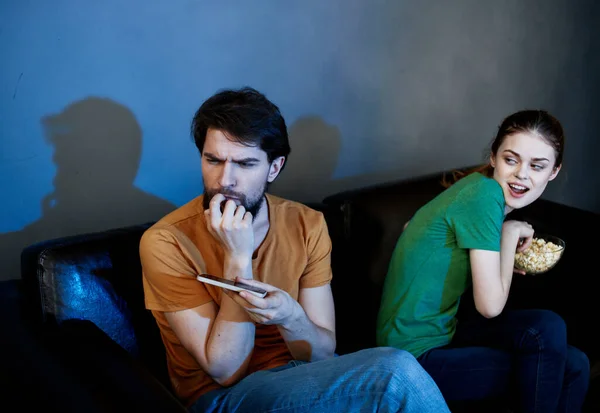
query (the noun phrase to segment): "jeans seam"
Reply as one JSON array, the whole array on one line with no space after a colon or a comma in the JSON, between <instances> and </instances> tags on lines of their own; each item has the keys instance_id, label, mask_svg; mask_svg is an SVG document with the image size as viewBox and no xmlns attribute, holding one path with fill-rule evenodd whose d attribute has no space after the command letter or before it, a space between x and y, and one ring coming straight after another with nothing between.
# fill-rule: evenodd
<instances>
[{"instance_id":1,"label":"jeans seam","mask_svg":"<svg viewBox=\"0 0 600 413\"><path fill-rule=\"evenodd\" d=\"M532 328L528 328L527 330L534 338L538 344L538 353L537 370L535 386L535 392L534 401L535 399L534 411L537 411L539 392L540 383L539 382L541 377L542 369L542 361L541 363L542 353L544 348L543 344L543 340L541 340L541 336L537 330Z\"/></svg>"},{"instance_id":2,"label":"jeans seam","mask_svg":"<svg viewBox=\"0 0 600 413\"><path fill-rule=\"evenodd\" d=\"M362 397L375 395L382 396L386 395L386 392L362 392L360 393L354 393L346 395L341 395L325 399L328 401L333 401L344 398L347 398L351 396L355 396L359 395ZM310 402L302 404L290 406L276 408L264 411L266 413L271 413L280 411L288 409L294 409L301 408L309 406L313 406L321 403L321 401L312 403Z\"/></svg>"},{"instance_id":3,"label":"jeans seam","mask_svg":"<svg viewBox=\"0 0 600 413\"><path fill-rule=\"evenodd\" d=\"M562 397L564 401L564 405L568 408L570 405L569 403L570 389L573 382L571 380L565 387L563 382L563 386L564 386L561 390ZM567 410L570 411L570 410L571 409Z\"/></svg>"}]
</instances>

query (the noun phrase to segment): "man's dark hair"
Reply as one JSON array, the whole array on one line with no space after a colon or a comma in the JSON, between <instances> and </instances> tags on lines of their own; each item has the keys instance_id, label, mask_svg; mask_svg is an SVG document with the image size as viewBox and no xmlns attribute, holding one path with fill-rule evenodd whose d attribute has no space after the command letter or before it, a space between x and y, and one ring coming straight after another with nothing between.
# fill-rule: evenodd
<instances>
[{"instance_id":1,"label":"man's dark hair","mask_svg":"<svg viewBox=\"0 0 600 413\"><path fill-rule=\"evenodd\" d=\"M191 127L191 132L197 148L202 154L207 132L210 127L223 131L229 139L247 146L256 146L265 151L269 162L281 156L288 157L291 150L289 143L286 125L278 107L270 101L261 93L250 87L245 87L237 90L229 89L221 90L206 100L199 108L194 116Z\"/></svg>"}]
</instances>

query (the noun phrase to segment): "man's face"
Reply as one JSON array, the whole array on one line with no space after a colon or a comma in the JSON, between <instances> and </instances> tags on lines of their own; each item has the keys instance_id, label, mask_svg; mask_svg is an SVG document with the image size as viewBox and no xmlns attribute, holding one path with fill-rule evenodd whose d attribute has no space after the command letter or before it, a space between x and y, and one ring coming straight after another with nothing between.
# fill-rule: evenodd
<instances>
[{"instance_id":1,"label":"man's face","mask_svg":"<svg viewBox=\"0 0 600 413\"><path fill-rule=\"evenodd\" d=\"M556 157L554 149L537 134L525 132L508 135L498 149L497 154L491 158L491 162L494 167L494 178L501 186L503 190L506 204L506 212L529 205L541 196L549 181L554 180L561 167L554 168Z\"/></svg>"},{"instance_id":2,"label":"man's face","mask_svg":"<svg viewBox=\"0 0 600 413\"><path fill-rule=\"evenodd\" d=\"M283 164L284 157L278 158L269 164L266 153L258 147L251 147L229 140L225 134L220 130L208 128L201 159L203 179L205 194L203 201L204 208L207 209L212 197L218 193L224 194L227 200L232 199L237 206L241 205L255 217L260 209L266 189L268 183L272 182L277 176Z\"/></svg>"}]
</instances>

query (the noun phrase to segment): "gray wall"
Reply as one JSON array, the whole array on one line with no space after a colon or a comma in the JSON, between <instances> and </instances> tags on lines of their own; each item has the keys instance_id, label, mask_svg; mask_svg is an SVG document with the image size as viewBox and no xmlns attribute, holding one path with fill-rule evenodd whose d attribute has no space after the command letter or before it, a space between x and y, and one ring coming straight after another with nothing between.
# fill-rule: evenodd
<instances>
[{"instance_id":1,"label":"gray wall","mask_svg":"<svg viewBox=\"0 0 600 413\"><path fill-rule=\"evenodd\" d=\"M474 164L482 161L499 124L504 116L522 108L545 108L557 116L566 128L567 140L564 167L558 179L549 186L544 198L600 213L600 170L593 165L600 146L600 138L595 120L600 114L600 8L598 2L586 1L457 1L449 2L427 1L423 2L401 2L388 14L379 16L379 30L387 32L385 40L375 46L381 51L373 62L373 73L355 82L352 92L366 98L353 116L362 116L368 128L358 133L342 131L335 125L308 119L292 134L301 150L291 157L286 173L273 189L284 195L313 201L333 191ZM342 149L336 172L332 176L327 162L340 145ZM367 101L372 95L363 91L370 85L377 88L376 99ZM306 165L317 166L307 170Z\"/></svg>"},{"instance_id":2,"label":"gray wall","mask_svg":"<svg viewBox=\"0 0 600 413\"><path fill-rule=\"evenodd\" d=\"M0 216L0 279L18 278L18 253L27 244L51 238L155 220L203 191L198 156L189 137L189 122L198 105L219 88L252 85L279 105L288 123L293 151L284 175L272 186L273 193L306 202L319 200L331 192L479 163L502 117L521 108L540 107L548 109L564 123L568 141L564 169L543 197L600 213L599 174L595 159L600 147L596 125L599 103L600 8L594 0L434 1L355 1L254 2L156 1L93 1L55 0L0 3L0 189L3 207Z\"/></svg>"}]
</instances>

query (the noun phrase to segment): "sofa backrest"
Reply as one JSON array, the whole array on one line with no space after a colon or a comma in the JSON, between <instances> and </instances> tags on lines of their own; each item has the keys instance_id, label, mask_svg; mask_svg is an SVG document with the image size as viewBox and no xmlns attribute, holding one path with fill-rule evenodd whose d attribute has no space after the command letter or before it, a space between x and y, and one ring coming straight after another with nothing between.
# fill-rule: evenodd
<instances>
[{"instance_id":1,"label":"sofa backrest","mask_svg":"<svg viewBox=\"0 0 600 413\"><path fill-rule=\"evenodd\" d=\"M340 211L342 223L328 221L333 244L332 264L333 272L332 288L336 307L337 319L338 353L346 353L375 346L375 322L381 296L381 290L388 268L389 262L399 236L402 232L404 225L418 209L444 190L442 183L445 173L436 173L421 177L339 193L326 198L323 202L330 209ZM331 230L341 225L341 230Z\"/></svg>"},{"instance_id":2,"label":"sofa backrest","mask_svg":"<svg viewBox=\"0 0 600 413\"><path fill-rule=\"evenodd\" d=\"M169 386L164 349L154 317L145 309L139 255L139 239L151 223L136 226L42 242L26 248L22 254L22 278L25 286L28 310L43 324L59 324L68 319L90 320L147 367L164 384ZM421 177L339 193L328 197L320 204L308 205L324 213L333 245L332 258L333 277L332 286L335 305L338 346L337 352L341 354L375 346L375 324L381 296L381 290L392 252L405 224L418 209L445 189L441 184L446 173L441 172ZM587 234L596 234L600 228L600 215L547 201L539 200L527 208L510 214L508 218L528 220L538 230L562 237L567 243L564 257L550 273L540 277L518 277L514 279L508 307L551 308L566 318L572 343L579 346L590 355L596 355L600 346L598 340L589 337L596 333L588 327L592 321L597 321L598 290L593 286L599 271L593 266L583 271L575 271L574 267L582 262L591 264L596 253L595 243L587 241L577 233L583 228Z\"/></svg>"},{"instance_id":3,"label":"sofa backrest","mask_svg":"<svg viewBox=\"0 0 600 413\"><path fill-rule=\"evenodd\" d=\"M31 316L46 327L58 326L65 321L75 319L91 321L150 370L162 383L168 385L165 352L156 323L150 312L145 309L139 253L139 240L151 223L124 228L51 240L29 246L21 254L22 279L25 289L25 304Z\"/></svg>"}]
</instances>

